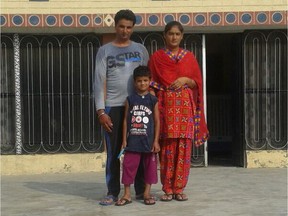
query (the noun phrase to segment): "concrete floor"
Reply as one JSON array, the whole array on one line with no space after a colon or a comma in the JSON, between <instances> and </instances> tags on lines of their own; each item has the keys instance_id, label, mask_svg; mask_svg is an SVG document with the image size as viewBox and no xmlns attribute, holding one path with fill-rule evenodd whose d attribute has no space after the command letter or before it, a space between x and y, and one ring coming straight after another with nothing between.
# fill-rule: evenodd
<instances>
[{"instance_id":1,"label":"concrete floor","mask_svg":"<svg viewBox=\"0 0 288 216\"><path fill-rule=\"evenodd\" d=\"M143 216L151 215L156 216L160 215L167 216L171 215L194 216L287 216L287 168L269 168L249 169L233 167L222 167L216 166L205 168L192 168L189 181L187 186L185 192L189 197L189 200L185 202L174 201L166 202L157 201L156 205L152 206L145 206L142 201L136 201L133 196L133 203L123 207L111 206L99 206L98 201L105 195L106 191L104 172L94 172L74 174L53 174L33 175L11 176L1 176L1 216L111 216L115 215L120 216ZM159 197L162 193L160 183L152 186L152 193Z\"/></svg>"}]
</instances>

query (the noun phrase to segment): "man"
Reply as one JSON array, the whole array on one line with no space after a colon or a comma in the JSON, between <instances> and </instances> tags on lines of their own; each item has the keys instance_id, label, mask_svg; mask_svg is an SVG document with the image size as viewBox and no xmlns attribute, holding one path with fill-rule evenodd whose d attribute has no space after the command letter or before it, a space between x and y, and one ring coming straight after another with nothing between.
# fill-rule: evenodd
<instances>
[{"instance_id":1,"label":"man","mask_svg":"<svg viewBox=\"0 0 288 216\"><path fill-rule=\"evenodd\" d=\"M106 173L106 181L108 189L107 196L98 204L105 205L110 205L117 201L120 190L120 162L117 157L121 149L123 121L124 115L124 108L126 97L134 91L132 74L134 69L140 65L147 65L149 56L145 47L141 44L131 41L130 39L136 20L135 14L129 10L121 10L116 13L114 20L115 22L115 39L111 42L100 47L96 56L95 83L94 81L95 101L99 121L105 132L105 137L107 154ZM139 169L134 183L136 194L136 198L140 198L144 191L143 171Z\"/></svg>"}]
</instances>

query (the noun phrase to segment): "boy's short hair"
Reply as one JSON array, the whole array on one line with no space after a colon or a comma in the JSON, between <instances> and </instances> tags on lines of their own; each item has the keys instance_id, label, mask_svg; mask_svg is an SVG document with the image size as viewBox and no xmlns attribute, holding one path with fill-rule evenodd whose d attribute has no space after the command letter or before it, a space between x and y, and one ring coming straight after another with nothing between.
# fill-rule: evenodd
<instances>
[{"instance_id":1,"label":"boy's short hair","mask_svg":"<svg viewBox=\"0 0 288 216\"><path fill-rule=\"evenodd\" d=\"M149 68L146 66L140 66L142 65L139 66L134 69L133 76L134 81L135 81L137 77L143 77L143 76L151 78L151 74Z\"/></svg>"},{"instance_id":2,"label":"boy's short hair","mask_svg":"<svg viewBox=\"0 0 288 216\"><path fill-rule=\"evenodd\" d=\"M121 10L116 13L114 18L115 26L116 26L119 21L119 20L124 19L128 20L133 22L133 26L135 25L136 21L136 17L134 13L130 10L128 9L124 9L126 10Z\"/></svg>"}]
</instances>

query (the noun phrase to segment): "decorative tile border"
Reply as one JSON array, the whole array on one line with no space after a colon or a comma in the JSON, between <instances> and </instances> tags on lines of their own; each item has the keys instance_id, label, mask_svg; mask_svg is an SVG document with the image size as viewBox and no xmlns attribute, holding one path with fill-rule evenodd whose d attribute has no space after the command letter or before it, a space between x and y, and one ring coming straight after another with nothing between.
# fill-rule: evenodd
<instances>
[{"instance_id":1,"label":"decorative tile border","mask_svg":"<svg viewBox=\"0 0 288 216\"><path fill-rule=\"evenodd\" d=\"M156 13L152 14L148 13L136 14L136 26L141 27L163 26L171 20L177 20L185 26L200 26L204 27L215 26L250 26L273 25L287 25L287 11L271 11L255 12L248 11L246 12L225 12L181 13ZM113 14L0 14L0 27L60 27L73 28L78 27L82 28L89 27L110 27L114 25Z\"/></svg>"}]
</instances>

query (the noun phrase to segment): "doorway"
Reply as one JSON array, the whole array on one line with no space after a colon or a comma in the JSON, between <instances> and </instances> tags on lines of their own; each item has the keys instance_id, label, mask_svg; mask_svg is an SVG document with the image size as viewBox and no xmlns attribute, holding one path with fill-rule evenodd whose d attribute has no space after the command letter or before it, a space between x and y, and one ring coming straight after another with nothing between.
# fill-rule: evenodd
<instances>
[{"instance_id":1,"label":"doorway","mask_svg":"<svg viewBox=\"0 0 288 216\"><path fill-rule=\"evenodd\" d=\"M206 86L207 100L207 122L210 134L210 137L207 143L208 159L208 166L241 166L241 148L242 142L236 138L236 134L241 130L241 124L238 120L241 114L239 101L241 96L239 89L241 84L240 78L241 76L241 34L206 34L206 72L207 82Z\"/></svg>"}]
</instances>

